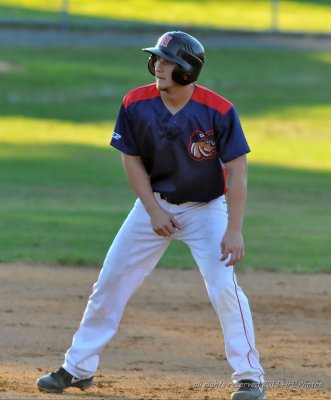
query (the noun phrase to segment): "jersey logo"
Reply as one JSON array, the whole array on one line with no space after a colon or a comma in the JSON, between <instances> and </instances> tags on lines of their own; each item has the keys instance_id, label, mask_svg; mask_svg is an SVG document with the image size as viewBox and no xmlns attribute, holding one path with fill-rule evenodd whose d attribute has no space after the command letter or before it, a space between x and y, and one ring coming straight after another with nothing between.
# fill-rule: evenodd
<instances>
[{"instance_id":1,"label":"jersey logo","mask_svg":"<svg viewBox=\"0 0 331 400\"><path fill-rule=\"evenodd\" d=\"M160 44L161 46L166 47L167 47L169 43L172 38L172 36L166 35L162 40Z\"/></svg>"},{"instance_id":2,"label":"jersey logo","mask_svg":"<svg viewBox=\"0 0 331 400\"><path fill-rule=\"evenodd\" d=\"M120 134L116 132L113 133L113 138L114 140L118 140L121 139L122 136Z\"/></svg>"},{"instance_id":3,"label":"jersey logo","mask_svg":"<svg viewBox=\"0 0 331 400\"><path fill-rule=\"evenodd\" d=\"M202 161L206 159L210 159L215 157L217 153L216 148L214 135L214 131L212 130L205 132L205 133L196 129L191 135L189 142L188 149L190 156L194 159L198 161Z\"/></svg>"}]
</instances>

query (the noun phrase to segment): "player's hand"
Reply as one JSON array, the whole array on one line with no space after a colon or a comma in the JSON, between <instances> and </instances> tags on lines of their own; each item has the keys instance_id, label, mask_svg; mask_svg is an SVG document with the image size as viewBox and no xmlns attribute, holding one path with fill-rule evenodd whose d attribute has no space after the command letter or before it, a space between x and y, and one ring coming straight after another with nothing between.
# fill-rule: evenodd
<instances>
[{"instance_id":1,"label":"player's hand","mask_svg":"<svg viewBox=\"0 0 331 400\"><path fill-rule=\"evenodd\" d=\"M220 260L223 261L227 260L230 255L232 256L230 258L225 265L228 266L234 265L239 262L243 259L245 255L244 246L244 241L242 235L240 231L228 231L228 229L225 233L221 242L221 248L222 256Z\"/></svg>"},{"instance_id":2,"label":"player's hand","mask_svg":"<svg viewBox=\"0 0 331 400\"><path fill-rule=\"evenodd\" d=\"M160 207L150 213L151 222L154 232L160 236L166 237L171 235L175 233L176 229L182 229L179 223L172 214L169 213Z\"/></svg>"}]
</instances>

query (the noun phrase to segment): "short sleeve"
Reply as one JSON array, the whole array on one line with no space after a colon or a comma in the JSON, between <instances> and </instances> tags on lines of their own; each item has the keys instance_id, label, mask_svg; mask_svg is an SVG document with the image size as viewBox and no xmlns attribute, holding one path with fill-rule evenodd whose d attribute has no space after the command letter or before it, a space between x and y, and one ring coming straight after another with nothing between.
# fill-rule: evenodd
<instances>
[{"instance_id":1,"label":"short sleeve","mask_svg":"<svg viewBox=\"0 0 331 400\"><path fill-rule=\"evenodd\" d=\"M115 125L114 133L109 144L124 153L130 155L134 156L138 155L138 153L134 135L134 130L132 122L129 113L128 109L122 104L120 108L118 116Z\"/></svg>"},{"instance_id":2,"label":"short sleeve","mask_svg":"<svg viewBox=\"0 0 331 400\"><path fill-rule=\"evenodd\" d=\"M230 107L232 108L221 118L215 137L216 137L216 144L219 155L223 163L229 162L230 161L245 154L250 152L250 149L244 134L237 111L234 107Z\"/></svg>"}]
</instances>

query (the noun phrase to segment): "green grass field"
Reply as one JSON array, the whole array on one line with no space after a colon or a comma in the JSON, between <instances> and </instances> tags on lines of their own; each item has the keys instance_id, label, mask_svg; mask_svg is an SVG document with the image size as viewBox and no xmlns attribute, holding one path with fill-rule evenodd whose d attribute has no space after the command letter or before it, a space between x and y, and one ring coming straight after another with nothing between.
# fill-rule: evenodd
<instances>
[{"instance_id":1,"label":"green grass field","mask_svg":"<svg viewBox=\"0 0 331 400\"><path fill-rule=\"evenodd\" d=\"M8 70L0 74L0 262L52 263L86 265L101 265L108 247L131 206L135 197L126 182L118 152L108 146L120 101L127 90L152 81L146 69L146 55L135 48L119 50L91 48L46 49L0 47L1 60L10 64ZM330 155L331 87L329 76L331 54L327 52L254 49L207 49L208 60L199 82L221 93L235 103L239 111L252 151L250 157L249 192L245 230L247 257L240 268L266 269L308 272L313 271L331 271L330 251L331 215L331 159ZM160 265L174 267L192 267L194 263L188 251L183 245L174 243L162 259Z\"/></svg>"},{"instance_id":2,"label":"green grass field","mask_svg":"<svg viewBox=\"0 0 331 400\"><path fill-rule=\"evenodd\" d=\"M192 25L218 28L260 30L269 30L271 26L271 0L206 0L202 1L192 0L179 1L171 0L128 0L121 2L113 0L96 0L92 1L84 0L68 0L70 17L74 20L92 19L102 21L110 20L118 22L125 26L128 22L172 24L179 25ZM329 0L317 0L313 1L301 0L279 0L279 12L278 25L280 30L291 31L330 32L331 6ZM55 20L60 18L63 1L57 0L2 0L0 6L0 15L4 18L45 18Z\"/></svg>"}]
</instances>

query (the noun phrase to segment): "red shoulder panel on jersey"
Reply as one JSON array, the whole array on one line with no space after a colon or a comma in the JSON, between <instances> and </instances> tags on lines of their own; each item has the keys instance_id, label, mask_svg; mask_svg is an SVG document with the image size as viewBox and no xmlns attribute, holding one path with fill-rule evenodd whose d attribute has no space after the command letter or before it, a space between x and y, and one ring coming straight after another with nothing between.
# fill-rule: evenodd
<instances>
[{"instance_id":1,"label":"red shoulder panel on jersey","mask_svg":"<svg viewBox=\"0 0 331 400\"><path fill-rule=\"evenodd\" d=\"M135 102L150 99L160 96L160 92L156 89L156 87L155 83L151 84L150 84L134 89L126 94L124 98L123 103L126 109L131 103Z\"/></svg>"},{"instance_id":2,"label":"red shoulder panel on jersey","mask_svg":"<svg viewBox=\"0 0 331 400\"><path fill-rule=\"evenodd\" d=\"M197 102L205 105L218 111L223 115L225 114L232 108L233 104L229 101L211 90L199 85L195 85L197 90L195 90L191 99Z\"/></svg>"}]
</instances>

